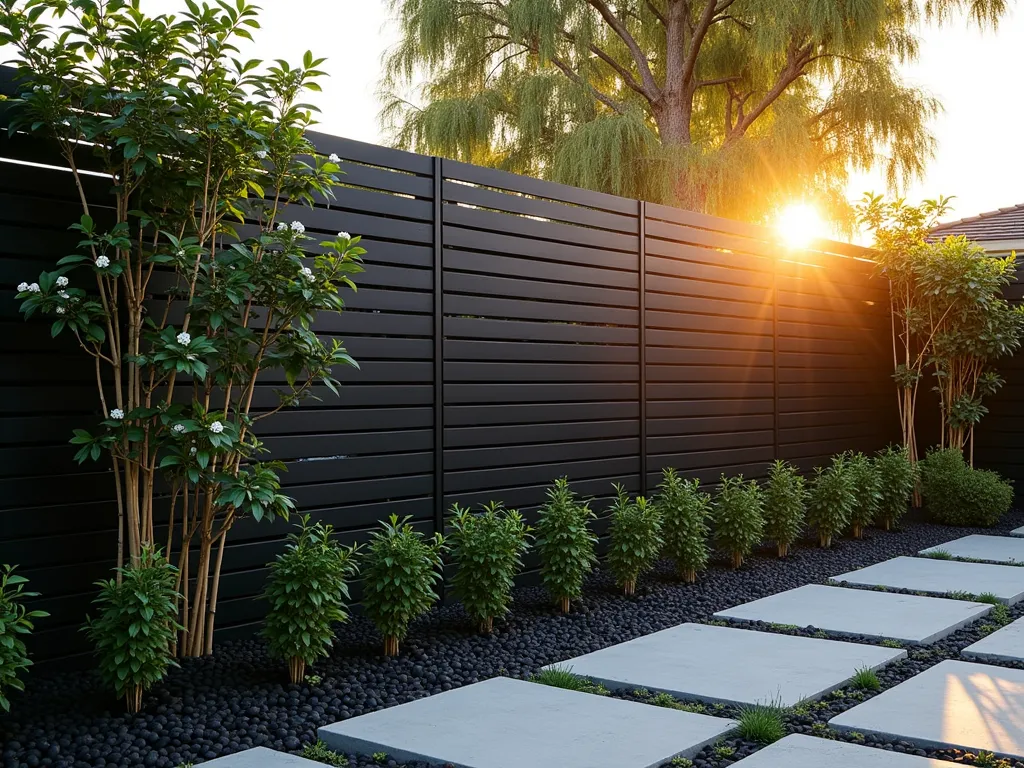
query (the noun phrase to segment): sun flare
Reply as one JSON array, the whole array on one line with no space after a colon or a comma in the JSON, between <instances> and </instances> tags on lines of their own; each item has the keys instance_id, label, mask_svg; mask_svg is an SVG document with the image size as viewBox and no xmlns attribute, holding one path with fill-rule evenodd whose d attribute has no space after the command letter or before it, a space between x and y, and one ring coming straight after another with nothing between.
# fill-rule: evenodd
<instances>
[{"instance_id":1,"label":"sun flare","mask_svg":"<svg viewBox=\"0 0 1024 768\"><path fill-rule=\"evenodd\" d=\"M784 240L793 247L806 247L815 239L822 238L827 235L827 226L816 208L812 205L805 203L792 203L781 210L777 218L776 228Z\"/></svg>"}]
</instances>

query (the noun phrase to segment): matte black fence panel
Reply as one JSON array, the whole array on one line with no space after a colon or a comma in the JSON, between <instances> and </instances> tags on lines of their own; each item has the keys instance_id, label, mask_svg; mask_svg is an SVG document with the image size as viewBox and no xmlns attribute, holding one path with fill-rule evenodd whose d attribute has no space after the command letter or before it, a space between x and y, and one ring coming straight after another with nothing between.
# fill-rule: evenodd
<instances>
[{"instance_id":1,"label":"matte black fence panel","mask_svg":"<svg viewBox=\"0 0 1024 768\"><path fill-rule=\"evenodd\" d=\"M341 371L343 391L261 422L261 435L274 456L287 464L286 489L301 509L336 526L347 540L365 540L378 520L397 513L427 533L441 527L450 504L501 500L532 517L552 479L564 475L600 509L617 481L633 492L652 491L666 465L713 483L724 472L761 476L776 455L809 467L846 448L876 449L895 437L895 406L889 377L886 285L875 279L861 249L827 242L810 252L789 252L758 227L318 134L318 150L341 155L346 176L332 204L286 210L285 220L301 220L314 239L344 230L364 236L367 268L343 315L323 318L317 330L342 339L362 369ZM71 176L52 147L21 136L0 142L0 562L18 563L52 617L41 622L32 646L37 659L74 659L86 650L78 628L94 592L93 581L108 575L115 559L116 513L108 464L73 464L70 429L100 420L92 368L66 339L50 340L47 322L23 322L12 289L74 250L77 239L66 227L80 216ZM260 621L266 565L280 549L289 524L242 521L229 534L218 612L219 639L252 631ZM272 404L273 374L256 392L260 407ZM94 200L101 200L109 183L97 176L86 180Z\"/></svg>"}]
</instances>

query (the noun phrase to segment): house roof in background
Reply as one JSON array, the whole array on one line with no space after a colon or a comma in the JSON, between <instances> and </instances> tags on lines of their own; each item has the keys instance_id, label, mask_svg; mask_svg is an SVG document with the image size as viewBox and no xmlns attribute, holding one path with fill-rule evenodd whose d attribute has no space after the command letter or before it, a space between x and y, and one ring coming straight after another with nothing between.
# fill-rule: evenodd
<instances>
[{"instance_id":1,"label":"house roof in background","mask_svg":"<svg viewBox=\"0 0 1024 768\"><path fill-rule=\"evenodd\" d=\"M1024 240L1024 203L949 222L937 224L931 231L933 235L965 235L975 241L997 241Z\"/></svg>"}]
</instances>

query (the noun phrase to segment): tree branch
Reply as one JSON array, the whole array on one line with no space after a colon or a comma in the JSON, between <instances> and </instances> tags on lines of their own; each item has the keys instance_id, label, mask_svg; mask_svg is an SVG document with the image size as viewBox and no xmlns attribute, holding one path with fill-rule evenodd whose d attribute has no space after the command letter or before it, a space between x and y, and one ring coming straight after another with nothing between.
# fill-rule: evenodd
<instances>
[{"instance_id":1,"label":"tree branch","mask_svg":"<svg viewBox=\"0 0 1024 768\"><path fill-rule=\"evenodd\" d=\"M765 110L797 79L804 74L804 68L810 59L813 48L813 43L809 43L801 49L795 39L790 44L787 54L787 64L781 71L772 87L768 90L757 104L747 114L737 121L733 131L726 139L727 143L740 137Z\"/></svg>"},{"instance_id":2,"label":"tree branch","mask_svg":"<svg viewBox=\"0 0 1024 768\"><path fill-rule=\"evenodd\" d=\"M706 80L701 80L696 82L695 87L696 88L706 87L730 83L738 81L742 79L742 75L733 75L735 76L730 76Z\"/></svg>"},{"instance_id":3,"label":"tree branch","mask_svg":"<svg viewBox=\"0 0 1024 768\"><path fill-rule=\"evenodd\" d=\"M691 36L687 53L682 70L682 82L687 83L692 79L697 59L705 37L719 8L718 0L706 0L705 6Z\"/></svg>"},{"instance_id":4,"label":"tree branch","mask_svg":"<svg viewBox=\"0 0 1024 768\"><path fill-rule=\"evenodd\" d=\"M632 35L622 22L611 10L604 0L586 0L590 5L595 8L605 21L618 35L626 45L632 55L640 74L644 89L644 95L652 102L657 101L661 94L661 90L655 80L646 56Z\"/></svg>"},{"instance_id":5,"label":"tree branch","mask_svg":"<svg viewBox=\"0 0 1024 768\"><path fill-rule=\"evenodd\" d=\"M648 8L652 14L663 26L667 25L667 21L665 17L655 5L651 0L646 0L646 4Z\"/></svg>"}]
</instances>

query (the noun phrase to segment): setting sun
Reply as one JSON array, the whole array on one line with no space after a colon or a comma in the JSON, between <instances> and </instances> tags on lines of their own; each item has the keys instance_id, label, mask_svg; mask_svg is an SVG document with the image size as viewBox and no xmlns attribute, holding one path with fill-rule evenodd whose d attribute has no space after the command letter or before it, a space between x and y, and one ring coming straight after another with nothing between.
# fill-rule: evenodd
<instances>
[{"instance_id":1,"label":"setting sun","mask_svg":"<svg viewBox=\"0 0 1024 768\"><path fill-rule=\"evenodd\" d=\"M827 236L827 226L817 210L814 206L806 203L793 203L782 209L777 218L776 227L779 233L788 244L794 247L806 247L812 240Z\"/></svg>"}]
</instances>

